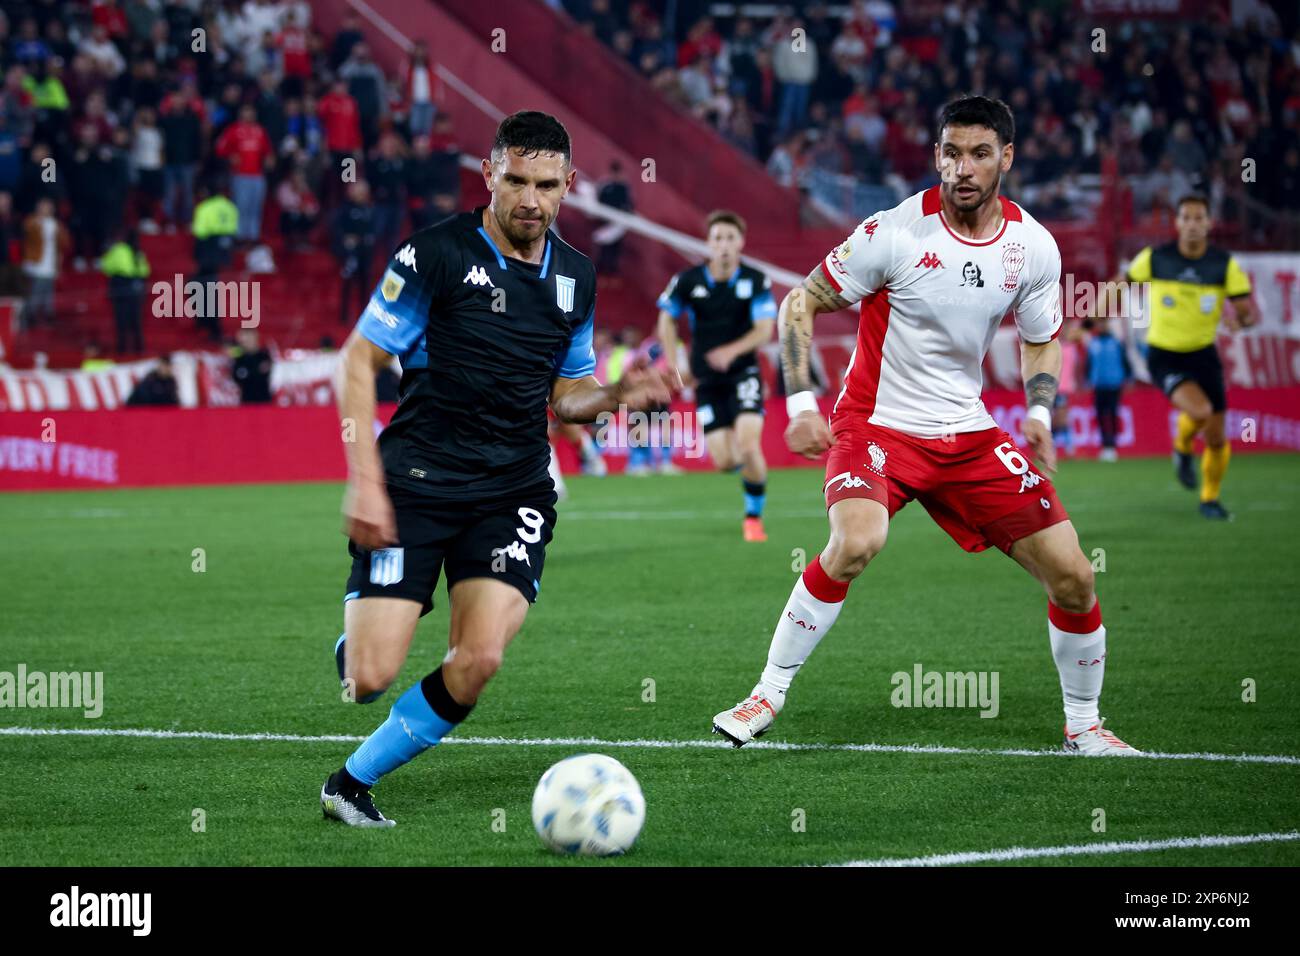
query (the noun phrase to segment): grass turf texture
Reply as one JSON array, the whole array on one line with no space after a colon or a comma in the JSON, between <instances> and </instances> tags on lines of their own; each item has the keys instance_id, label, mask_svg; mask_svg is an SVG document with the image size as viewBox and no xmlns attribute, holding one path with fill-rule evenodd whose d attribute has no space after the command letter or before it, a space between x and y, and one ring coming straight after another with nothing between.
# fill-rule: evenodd
<instances>
[{"instance_id":1,"label":"grass turf texture","mask_svg":"<svg viewBox=\"0 0 1300 956\"><path fill-rule=\"evenodd\" d=\"M348 564L338 519L339 485L304 485L0 495L0 575L7 584L0 624L0 671L104 671L105 709L97 721L70 710L0 709L0 725L365 735L385 716L395 692L367 708L341 702L332 657ZM745 694L761 669L772 627L794 581L792 550L815 555L827 536L816 470L776 472L769 482L768 543L743 544L736 476L573 479L548 558L541 599L461 735L478 737L705 740L711 715ZM647 793L648 823L631 856L594 865L805 864L955 852L1290 830L1300 821L1300 767L1292 765L827 751L658 749L605 748L629 766ZM320 818L319 784L354 746L346 743L0 736L0 864L589 864L550 856L533 835L528 809L535 782L550 763L588 747L456 744L435 749L380 783L376 802L400 826L389 832L355 832ZM1207 523L1163 460L1066 463L1057 483L1088 554L1104 549L1105 572L1097 576L1111 650L1102 711L1115 731L1140 749L1168 752L1300 754L1300 665L1293 651L1300 520L1297 456L1243 455L1235 458L1224 492L1234 523ZM834 630L801 673L785 711L765 740L1045 749L1059 746L1062 716L1040 588L1000 552L965 555L913 503L894 520L887 548L854 587ZM927 671L999 671L1000 714L982 720L975 709L894 709L890 676L920 662ZM1045 860L1036 864L1300 864L1300 842ZM422 624L396 692L430 671L445 651L447 607L443 590ZM1243 679L1256 681L1258 702L1242 702ZM191 831L193 809L206 811L206 832ZM1106 832L1093 832L1096 807L1105 810ZM206 571L194 572L194 548L204 548Z\"/></svg>"}]
</instances>

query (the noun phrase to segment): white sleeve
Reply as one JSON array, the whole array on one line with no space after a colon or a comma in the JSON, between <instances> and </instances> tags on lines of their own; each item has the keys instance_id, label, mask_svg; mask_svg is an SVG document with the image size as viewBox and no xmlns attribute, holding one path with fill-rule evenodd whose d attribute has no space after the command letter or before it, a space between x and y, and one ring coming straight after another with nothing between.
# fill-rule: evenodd
<instances>
[{"instance_id":1,"label":"white sleeve","mask_svg":"<svg viewBox=\"0 0 1300 956\"><path fill-rule=\"evenodd\" d=\"M1046 233L1046 241L1036 250L1037 268L1029 272L1014 309L1016 327L1022 340L1032 344L1043 344L1055 338L1059 331L1063 320L1060 287L1061 257L1054 239Z\"/></svg>"},{"instance_id":2,"label":"white sleeve","mask_svg":"<svg viewBox=\"0 0 1300 956\"><path fill-rule=\"evenodd\" d=\"M887 282L893 262L894 231L882 213L861 222L842 244L827 255L822 263L823 273L840 296L851 304L881 289Z\"/></svg>"}]
</instances>

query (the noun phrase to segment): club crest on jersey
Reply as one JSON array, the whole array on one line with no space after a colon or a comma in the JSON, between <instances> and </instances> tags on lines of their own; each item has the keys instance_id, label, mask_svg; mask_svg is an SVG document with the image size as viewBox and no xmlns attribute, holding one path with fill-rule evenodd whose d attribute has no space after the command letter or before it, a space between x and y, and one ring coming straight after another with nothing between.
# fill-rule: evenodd
<instances>
[{"instance_id":1,"label":"club crest on jersey","mask_svg":"<svg viewBox=\"0 0 1300 956\"><path fill-rule=\"evenodd\" d=\"M735 288L735 296L739 299L748 299L752 297L753 289L753 279L745 278L737 281Z\"/></svg>"},{"instance_id":2,"label":"club crest on jersey","mask_svg":"<svg viewBox=\"0 0 1300 956\"><path fill-rule=\"evenodd\" d=\"M1024 247L1017 243L1007 243L1003 250L1002 263L1004 271L1004 279L1002 283L1002 290L1006 292L1014 291L1018 286L1020 273L1025 263Z\"/></svg>"},{"instance_id":3,"label":"club crest on jersey","mask_svg":"<svg viewBox=\"0 0 1300 956\"><path fill-rule=\"evenodd\" d=\"M927 251L923 255L914 268L922 268L931 269L938 268L942 269L945 268L936 253Z\"/></svg>"},{"instance_id":4,"label":"club crest on jersey","mask_svg":"<svg viewBox=\"0 0 1300 956\"><path fill-rule=\"evenodd\" d=\"M486 271L484 267L475 265L471 267L463 280L463 284L468 283L480 287L485 285L489 287L496 288Z\"/></svg>"},{"instance_id":5,"label":"club crest on jersey","mask_svg":"<svg viewBox=\"0 0 1300 956\"><path fill-rule=\"evenodd\" d=\"M413 247L408 243L395 255L395 259L412 270L416 270L416 256Z\"/></svg>"},{"instance_id":6,"label":"club crest on jersey","mask_svg":"<svg viewBox=\"0 0 1300 956\"><path fill-rule=\"evenodd\" d=\"M556 297L557 305L562 312L568 313L573 311L574 303L575 279L558 274L556 274Z\"/></svg>"},{"instance_id":7,"label":"club crest on jersey","mask_svg":"<svg viewBox=\"0 0 1300 956\"><path fill-rule=\"evenodd\" d=\"M883 477L886 460L886 453L876 442L871 442L867 449L870 460L867 466L870 470Z\"/></svg>"},{"instance_id":8,"label":"club crest on jersey","mask_svg":"<svg viewBox=\"0 0 1300 956\"><path fill-rule=\"evenodd\" d=\"M395 302L399 297L404 287L405 282L404 278L398 275L390 269L385 272L380 289L382 297L389 302Z\"/></svg>"}]
</instances>

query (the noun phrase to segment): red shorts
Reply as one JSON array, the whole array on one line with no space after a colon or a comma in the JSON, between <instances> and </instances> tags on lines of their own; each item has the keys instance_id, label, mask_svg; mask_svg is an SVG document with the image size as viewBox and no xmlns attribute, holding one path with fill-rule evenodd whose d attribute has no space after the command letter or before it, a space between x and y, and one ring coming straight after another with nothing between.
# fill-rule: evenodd
<instances>
[{"instance_id":1,"label":"red shorts","mask_svg":"<svg viewBox=\"0 0 1300 956\"><path fill-rule=\"evenodd\" d=\"M977 552L993 545L1006 553L1015 541L1069 518L1049 480L1034 467L1029 456L1000 428L957 434L950 438L922 439L896 430L855 420L844 419L831 423L835 442L829 453L824 491L828 508L843 498L869 498L885 505L891 517L910 500L918 499L931 516L965 551Z\"/></svg>"}]
</instances>

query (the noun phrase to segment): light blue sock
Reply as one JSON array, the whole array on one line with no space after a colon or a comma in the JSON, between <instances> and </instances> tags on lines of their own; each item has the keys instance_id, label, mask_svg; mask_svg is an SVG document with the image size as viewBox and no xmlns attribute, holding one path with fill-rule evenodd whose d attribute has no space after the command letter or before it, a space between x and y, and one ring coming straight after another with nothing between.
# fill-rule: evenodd
<instances>
[{"instance_id":1,"label":"light blue sock","mask_svg":"<svg viewBox=\"0 0 1300 956\"><path fill-rule=\"evenodd\" d=\"M385 722L363 742L344 764L348 773L367 786L372 786L383 776L413 759L425 750L436 744L456 726L440 717L435 713L425 697L421 684L417 682L400 696L393 705Z\"/></svg>"},{"instance_id":2,"label":"light blue sock","mask_svg":"<svg viewBox=\"0 0 1300 956\"><path fill-rule=\"evenodd\" d=\"M743 490L746 516L761 517L765 503L765 482L750 482L742 478L742 484Z\"/></svg>"}]
</instances>

